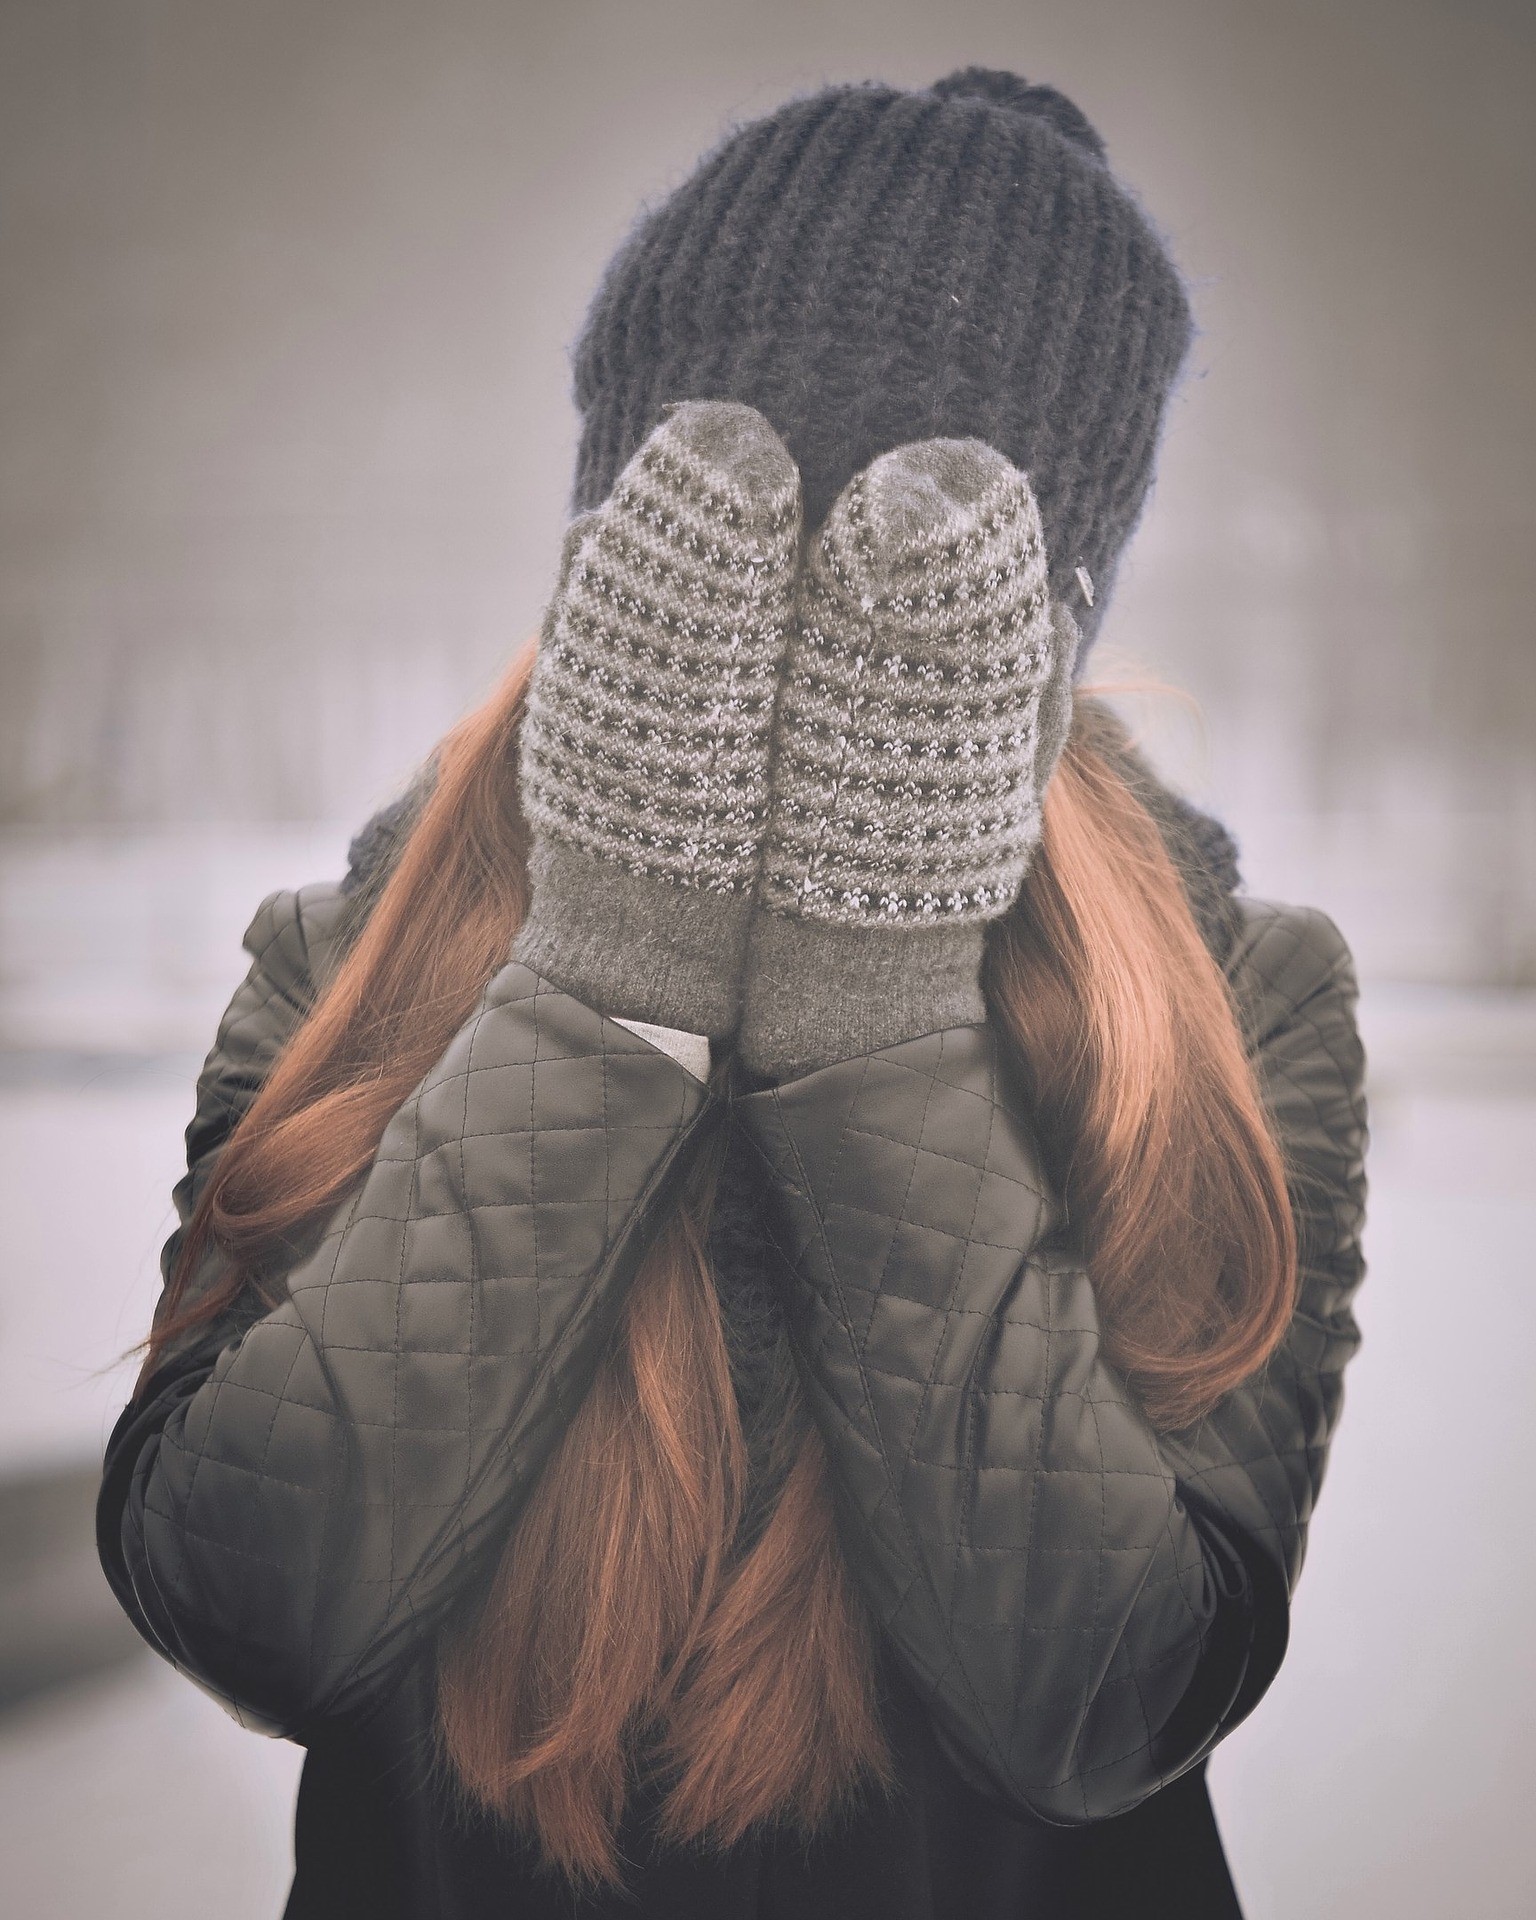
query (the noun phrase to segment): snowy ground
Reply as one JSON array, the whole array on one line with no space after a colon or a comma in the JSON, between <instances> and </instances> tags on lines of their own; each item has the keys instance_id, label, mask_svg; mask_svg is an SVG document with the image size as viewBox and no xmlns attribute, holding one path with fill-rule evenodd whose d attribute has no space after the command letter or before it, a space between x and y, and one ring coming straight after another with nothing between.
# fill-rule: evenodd
<instances>
[{"instance_id":1,"label":"snowy ground","mask_svg":"<svg viewBox=\"0 0 1536 1920\"><path fill-rule=\"evenodd\" d=\"M1370 1280L1360 1310L1366 1335L1298 1601L1291 1655L1268 1699L1212 1763L1214 1795L1251 1920L1436 1920L1455 1911L1508 1920L1534 1910L1536 1868L1523 1792L1536 1769L1536 1678L1524 1630L1533 1573L1527 1478L1536 1417L1528 1370L1535 1347L1536 1103L1527 1014L1473 1001L1426 1003L1383 995L1378 1010ZM280 1912L297 1753L241 1732L197 1692L147 1659L0 1719L0 1912L41 1920L201 1920L215 1869L223 1920L264 1920ZM79 1459L98 1444L125 1392L126 1371L111 1362L145 1325L195 1062L182 1058L53 1061L0 1056L0 1216L8 1225L0 1274L0 1471Z\"/></svg>"}]
</instances>

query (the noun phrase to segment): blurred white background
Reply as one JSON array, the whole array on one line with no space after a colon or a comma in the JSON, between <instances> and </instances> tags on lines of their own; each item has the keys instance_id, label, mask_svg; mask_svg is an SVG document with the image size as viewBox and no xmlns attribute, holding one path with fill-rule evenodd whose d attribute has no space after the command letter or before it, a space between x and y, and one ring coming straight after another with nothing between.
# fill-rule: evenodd
<instances>
[{"instance_id":1,"label":"blurred white background","mask_svg":"<svg viewBox=\"0 0 1536 1920\"><path fill-rule=\"evenodd\" d=\"M145 1331L197 1061L242 967L237 938L265 891L339 872L347 839L537 624L562 528L575 434L565 354L602 265L644 199L661 195L732 122L831 78L922 83L975 60L1063 86L1096 121L1190 277L1202 334L1171 414L1160 482L1107 621L1099 675L1166 679L1196 699L1129 702L1163 766L1235 827L1252 891L1315 901L1338 918L1361 961L1376 1131L1365 1335L1280 1681L1212 1765L1213 1791L1250 1920L1525 1916L1536 1906L1536 1858L1522 1804L1535 1770L1536 1675L1521 1630L1529 1599L1536 1210L1536 376L1532 363L1535 13L1520 0L1304 0L1258 8L1211 0L778 0L566 0L558 9L511 0L0 0L0 1563L0 1909L34 1919L200 1915L255 1919L281 1911L296 1753L240 1733L192 1689L124 1644L92 1568L88 1481L129 1376L114 1359Z\"/></svg>"}]
</instances>

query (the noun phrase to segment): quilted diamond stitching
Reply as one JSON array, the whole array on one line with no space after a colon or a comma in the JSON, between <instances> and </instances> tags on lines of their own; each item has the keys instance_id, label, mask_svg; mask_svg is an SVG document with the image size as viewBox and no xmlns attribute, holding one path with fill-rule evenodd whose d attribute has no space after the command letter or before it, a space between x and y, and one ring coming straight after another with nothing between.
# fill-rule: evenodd
<instances>
[{"instance_id":1,"label":"quilted diamond stitching","mask_svg":"<svg viewBox=\"0 0 1536 1920\"><path fill-rule=\"evenodd\" d=\"M458 1590L470 1555L505 1527L590 1375L623 1286L636 1226L707 1102L700 1086L664 1055L513 965L498 975L466 1029L389 1127L370 1173L288 1279L288 1298L217 1355L198 1389L172 1388L176 1404L134 1476L137 1493L122 1521L122 1547L146 1631L248 1719L293 1729L312 1716L343 1710ZM247 940L256 965L225 1019L200 1085L192 1170L178 1199L185 1219L197 1180L310 1000L304 901L277 895L260 909ZM500 1084L501 1128L472 1124L476 1088ZM532 1340L525 1317L487 1312L492 1302L532 1297ZM603 1176L576 1193L567 1147ZM322 930L337 920L324 893L308 905ZM293 1420L312 1423L300 1442Z\"/></svg>"}]
</instances>

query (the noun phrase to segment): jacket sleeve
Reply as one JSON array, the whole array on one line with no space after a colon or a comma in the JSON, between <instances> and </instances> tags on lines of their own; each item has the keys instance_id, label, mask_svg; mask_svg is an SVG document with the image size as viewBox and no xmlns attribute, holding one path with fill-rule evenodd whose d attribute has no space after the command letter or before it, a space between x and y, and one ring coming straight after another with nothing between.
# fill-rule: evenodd
<instances>
[{"instance_id":1,"label":"jacket sleeve","mask_svg":"<svg viewBox=\"0 0 1536 1920\"><path fill-rule=\"evenodd\" d=\"M145 1637L249 1724L288 1735L367 1703L396 1662L420 1642L509 1523L592 1375L648 1233L653 1202L683 1165L682 1148L707 1105L705 1088L665 1054L511 962L493 978L478 1008L387 1127L368 1175L282 1281L283 1299L269 1311L243 1302L207 1343L176 1357L125 1413L110 1443L98 1524L108 1573ZM184 1213L231 1121L216 1118L220 1101L242 1109L310 996L293 937L264 945L210 1059L189 1143L194 1163L178 1197Z\"/></svg>"},{"instance_id":2,"label":"jacket sleeve","mask_svg":"<svg viewBox=\"0 0 1536 1920\"><path fill-rule=\"evenodd\" d=\"M1290 1592L1340 1401L1340 1372L1357 1339L1348 1301L1360 1274L1362 1079L1348 951L1324 916L1270 909L1250 921L1241 956L1262 1080L1294 1168L1302 1251L1300 1308L1273 1361L1190 1431L1159 1436L1103 1353L1093 1286L1055 1236L1060 1216L990 1027L955 1028L838 1065L738 1103L775 1189L774 1231L809 1396L827 1445L849 1559L895 1654L924 1697L948 1752L975 1782L1046 1822L1074 1825L1124 1812L1197 1762L1258 1698L1280 1662Z\"/></svg>"}]
</instances>

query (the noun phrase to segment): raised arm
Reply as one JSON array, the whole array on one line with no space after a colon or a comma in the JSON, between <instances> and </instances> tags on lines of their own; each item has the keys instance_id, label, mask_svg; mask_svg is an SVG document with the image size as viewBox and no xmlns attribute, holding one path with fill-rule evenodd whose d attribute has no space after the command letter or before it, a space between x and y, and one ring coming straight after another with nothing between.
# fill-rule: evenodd
<instances>
[{"instance_id":1,"label":"raised arm","mask_svg":"<svg viewBox=\"0 0 1536 1920\"><path fill-rule=\"evenodd\" d=\"M166 1655L252 1724L291 1734L360 1702L457 1594L481 1547L503 1533L592 1375L643 1247L645 1225L707 1101L702 1085L664 1053L509 963L437 1065L387 1126L371 1173L327 1228L317 1250L286 1276L287 1298L216 1352L173 1369L126 1415L112 1441L103 1507L118 1529L110 1551L139 1624Z\"/></svg>"},{"instance_id":2,"label":"raised arm","mask_svg":"<svg viewBox=\"0 0 1536 1920\"><path fill-rule=\"evenodd\" d=\"M1356 1337L1347 1302L1357 1280L1363 1117L1348 954L1322 917L1273 914L1241 962L1266 1007L1260 1065L1287 1147L1307 1181L1302 1298L1289 1334L1268 1365L1191 1430L1160 1438L1104 1355L1095 1292L1081 1267L1051 1244L1059 1220L1020 1101L1000 1068L997 1037L982 1025L950 1029L831 1067L743 1102L739 1114L760 1148L778 1194L778 1246L812 1398L838 1485L852 1562L885 1630L960 1760L1005 1798L1052 1822L1081 1822L1125 1811L1199 1759L1256 1701L1280 1664L1290 1597Z\"/></svg>"},{"instance_id":3,"label":"raised arm","mask_svg":"<svg viewBox=\"0 0 1536 1920\"><path fill-rule=\"evenodd\" d=\"M991 1790L1048 1822L1085 1822L1127 1810L1199 1759L1269 1683L1284 1645L1287 1602L1353 1336L1347 1297L1358 1275L1360 1073L1347 953L1321 916L1294 916L1263 933L1256 909L1236 963L1264 1082L1297 1179L1304 1262L1302 1307L1272 1363L1192 1431L1161 1439L1105 1353L1096 1290L1069 1245L1020 1091L1007 1072L976 981L984 925L1012 902L1039 837L1043 797L1066 726L1073 637L1049 612L1033 502L1023 478L977 443L931 442L879 459L842 496L807 563L783 700L762 909L753 928L743 1040L752 1064L779 1084L737 1103L774 1188L777 1246L808 1391L827 1445L851 1565L957 1763Z\"/></svg>"},{"instance_id":4,"label":"raised arm","mask_svg":"<svg viewBox=\"0 0 1536 1920\"><path fill-rule=\"evenodd\" d=\"M101 1508L104 1561L133 1617L156 1645L250 1721L289 1733L357 1707L432 1629L488 1547L499 1544L592 1379L657 1213L707 1109L708 1036L733 1026L766 770L767 730L798 545L798 479L760 416L726 405L682 408L651 434L603 509L575 526L537 665L521 741L521 801L532 830L533 908L476 1010L386 1127L366 1176L304 1256L272 1279L285 1297L270 1312L249 1295L153 1381L113 1435ZM258 917L256 967L226 1021L205 1078L183 1208L314 996L299 912L278 901Z\"/></svg>"}]
</instances>

